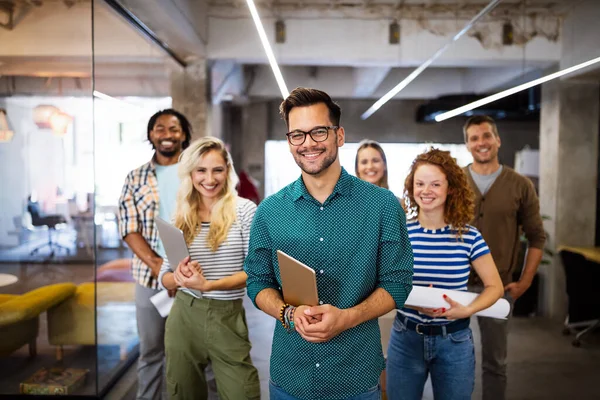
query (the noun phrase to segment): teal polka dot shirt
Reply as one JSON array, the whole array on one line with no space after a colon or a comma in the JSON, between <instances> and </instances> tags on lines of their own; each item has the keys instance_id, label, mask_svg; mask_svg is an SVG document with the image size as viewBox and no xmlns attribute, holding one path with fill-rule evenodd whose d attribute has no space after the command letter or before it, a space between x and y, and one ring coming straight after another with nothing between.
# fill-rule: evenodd
<instances>
[{"instance_id":1,"label":"teal polka dot shirt","mask_svg":"<svg viewBox=\"0 0 600 400\"><path fill-rule=\"evenodd\" d=\"M394 193L351 176L343 168L340 177L332 193L323 204L314 199L308 192L301 178L266 199L259 205L251 228L249 250L245 263L248 295L254 303L258 293L265 288L280 290L281 283L276 251L281 250L315 270L320 302L343 309L355 306L363 301L377 288L384 288L395 300L397 310L402 307L412 287L413 255L406 228L405 215ZM307 342L296 331L288 333L280 324L276 324L273 340L270 371L271 380L289 394L302 399L345 399L365 392L377 385L384 363L378 321L374 319L347 330L327 342L318 344Z\"/></svg>"}]
</instances>

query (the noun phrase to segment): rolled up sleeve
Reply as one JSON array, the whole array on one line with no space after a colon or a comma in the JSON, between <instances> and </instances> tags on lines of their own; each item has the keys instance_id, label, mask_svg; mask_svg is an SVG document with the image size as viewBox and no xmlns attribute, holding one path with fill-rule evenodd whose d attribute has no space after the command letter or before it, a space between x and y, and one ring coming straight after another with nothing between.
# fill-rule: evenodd
<instances>
[{"instance_id":1,"label":"rolled up sleeve","mask_svg":"<svg viewBox=\"0 0 600 400\"><path fill-rule=\"evenodd\" d=\"M259 308L256 304L255 299L259 292L268 288L273 288L278 290L279 286L274 273L272 258L272 247L265 215L264 208L259 206L254 217L251 228L248 254L245 260L244 269L247 275L247 292L249 297L255 306Z\"/></svg>"},{"instance_id":2,"label":"rolled up sleeve","mask_svg":"<svg viewBox=\"0 0 600 400\"><path fill-rule=\"evenodd\" d=\"M378 286L387 291L392 297L396 304L396 309L402 308L412 288L413 266L414 259L411 245L406 227L406 219L405 214L398 201L390 192L390 196L387 200L382 212L381 231L378 253Z\"/></svg>"},{"instance_id":3,"label":"rolled up sleeve","mask_svg":"<svg viewBox=\"0 0 600 400\"><path fill-rule=\"evenodd\" d=\"M532 182L527 178L527 183L524 189L524 193L522 199L522 203L519 212L518 218L527 239L529 247L540 249L543 249L546 241L546 236L543 225L543 221L540 214L540 209L539 200Z\"/></svg>"},{"instance_id":4,"label":"rolled up sleeve","mask_svg":"<svg viewBox=\"0 0 600 400\"><path fill-rule=\"evenodd\" d=\"M166 257L163 260L160 271L158 277L158 286L162 289L167 289L163 284L162 280L163 280L164 275L169 272L173 272L173 271Z\"/></svg>"},{"instance_id":5,"label":"rolled up sleeve","mask_svg":"<svg viewBox=\"0 0 600 400\"><path fill-rule=\"evenodd\" d=\"M140 220L135 203L133 194L132 177L132 172L126 178L119 200L119 231L122 238L126 237L129 234L135 232L140 232Z\"/></svg>"}]
</instances>

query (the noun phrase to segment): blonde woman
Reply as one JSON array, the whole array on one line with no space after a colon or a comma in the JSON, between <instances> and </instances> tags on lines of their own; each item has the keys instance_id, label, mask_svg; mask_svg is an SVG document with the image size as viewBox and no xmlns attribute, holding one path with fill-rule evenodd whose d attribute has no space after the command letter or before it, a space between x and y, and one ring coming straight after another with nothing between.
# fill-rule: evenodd
<instances>
[{"instance_id":1,"label":"blonde woman","mask_svg":"<svg viewBox=\"0 0 600 400\"><path fill-rule=\"evenodd\" d=\"M217 138L205 137L194 142L183 152L179 163L178 174L181 182L177 197L174 225L183 231L189 249L190 257L180 261L174 271L167 261L162 266L159 278L160 285L166 289L178 289L175 301L166 324L165 343L167 367L167 383L170 399L207 399L207 387L204 370L210 361L214 372L219 398L223 400L260 399L259 375L250 358L251 347L242 300L245 294L246 274L243 270L243 262L247 254L250 228L257 206L249 200L238 197L235 189L237 178L230 156L222 142Z\"/></svg>"},{"instance_id":2,"label":"blonde woman","mask_svg":"<svg viewBox=\"0 0 600 400\"><path fill-rule=\"evenodd\" d=\"M357 177L361 179L376 185L377 186L389 189L388 182L388 172L386 156L380 144L374 140L365 139L359 143L359 147L355 159L355 172Z\"/></svg>"}]
</instances>

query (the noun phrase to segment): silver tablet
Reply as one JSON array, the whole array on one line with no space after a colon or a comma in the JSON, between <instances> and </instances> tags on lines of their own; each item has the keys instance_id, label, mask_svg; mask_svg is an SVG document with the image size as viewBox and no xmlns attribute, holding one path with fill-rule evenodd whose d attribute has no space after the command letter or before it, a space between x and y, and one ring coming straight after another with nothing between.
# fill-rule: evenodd
<instances>
[{"instance_id":1,"label":"silver tablet","mask_svg":"<svg viewBox=\"0 0 600 400\"><path fill-rule=\"evenodd\" d=\"M160 217L156 217L155 221L158 227L159 235L163 245L172 270L176 269L178 264L185 258L189 256L188 248L184 238L183 232L179 229L170 224Z\"/></svg>"}]
</instances>

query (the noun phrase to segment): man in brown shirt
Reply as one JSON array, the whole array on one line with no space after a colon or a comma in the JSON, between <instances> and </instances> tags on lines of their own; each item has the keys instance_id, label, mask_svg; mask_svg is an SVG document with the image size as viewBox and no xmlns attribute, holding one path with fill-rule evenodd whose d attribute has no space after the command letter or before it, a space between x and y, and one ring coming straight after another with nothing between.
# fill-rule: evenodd
<instances>
[{"instance_id":1,"label":"man in brown shirt","mask_svg":"<svg viewBox=\"0 0 600 400\"><path fill-rule=\"evenodd\" d=\"M481 233L488 245L505 287L505 297L512 303L522 295L530 286L542 259L545 235L539 209L539 201L532 182L512 169L499 163L498 153L501 143L496 124L492 118L485 116L475 116L468 119L463 128L466 145L473 157L473 163L464 168L476 197L475 216L472 223ZM508 320L503 320L478 317L482 342L483 400L505 399L507 376L506 371ZM519 280L513 282L512 275L518 264L521 232L525 233L528 245L526 260ZM471 289L477 291L482 289L480 280L473 271L470 281Z\"/></svg>"}]
</instances>

